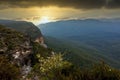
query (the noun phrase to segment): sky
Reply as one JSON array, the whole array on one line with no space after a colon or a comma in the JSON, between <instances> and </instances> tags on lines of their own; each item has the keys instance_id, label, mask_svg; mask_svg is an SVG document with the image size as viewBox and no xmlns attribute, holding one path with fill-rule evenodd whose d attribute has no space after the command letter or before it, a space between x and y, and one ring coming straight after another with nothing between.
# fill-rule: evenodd
<instances>
[{"instance_id":1,"label":"sky","mask_svg":"<svg viewBox=\"0 0 120 80\"><path fill-rule=\"evenodd\" d=\"M37 25L49 22L57 21L62 20L80 19L113 19L120 18L120 0L0 0L0 19L18 20L23 20L32 22Z\"/></svg>"}]
</instances>

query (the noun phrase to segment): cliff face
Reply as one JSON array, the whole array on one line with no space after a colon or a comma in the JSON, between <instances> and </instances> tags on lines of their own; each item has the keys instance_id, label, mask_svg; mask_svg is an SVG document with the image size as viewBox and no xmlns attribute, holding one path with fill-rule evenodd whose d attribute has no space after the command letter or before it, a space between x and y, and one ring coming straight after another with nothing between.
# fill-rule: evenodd
<instances>
[{"instance_id":1,"label":"cliff face","mask_svg":"<svg viewBox=\"0 0 120 80\"><path fill-rule=\"evenodd\" d=\"M42 38L43 38L42 34L40 30L40 29L37 28L33 23L24 21L19 21L5 20L0 20L0 24L4 25L9 28L14 29L27 35L30 36L33 41L34 41L38 40L36 41L40 43L43 42L44 42Z\"/></svg>"},{"instance_id":2,"label":"cliff face","mask_svg":"<svg viewBox=\"0 0 120 80\"><path fill-rule=\"evenodd\" d=\"M4 26L0 25L0 56L7 56L9 58L10 62L20 67L21 69L21 74L24 76L28 74L31 68L31 60L33 53L33 47L31 43L31 40L28 36L24 35L21 33L11 29L5 28Z\"/></svg>"}]
</instances>

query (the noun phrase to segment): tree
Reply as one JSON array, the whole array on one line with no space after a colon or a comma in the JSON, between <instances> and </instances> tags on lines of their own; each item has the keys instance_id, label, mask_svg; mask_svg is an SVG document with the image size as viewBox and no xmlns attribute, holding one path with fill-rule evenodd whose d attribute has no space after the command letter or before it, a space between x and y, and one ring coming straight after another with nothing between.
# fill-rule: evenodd
<instances>
[{"instance_id":1,"label":"tree","mask_svg":"<svg viewBox=\"0 0 120 80\"><path fill-rule=\"evenodd\" d=\"M58 70L62 70L60 69L67 67L65 66L69 66L72 64L68 62L63 60L62 55L60 54L54 54L46 58L43 57L39 54L36 55L39 61L33 68L33 74L30 75L35 76L37 75L40 79L41 80L45 80L43 79L47 80L45 79L50 80L56 78L56 76L55 75Z\"/></svg>"}]
</instances>

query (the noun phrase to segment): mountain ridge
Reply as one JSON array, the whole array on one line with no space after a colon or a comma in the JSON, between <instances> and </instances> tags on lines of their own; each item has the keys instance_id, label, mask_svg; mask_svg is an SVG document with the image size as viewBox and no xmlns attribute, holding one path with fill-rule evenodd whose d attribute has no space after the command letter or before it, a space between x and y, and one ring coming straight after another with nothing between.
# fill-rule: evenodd
<instances>
[{"instance_id":1,"label":"mountain ridge","mask_svg":"<svg viewBox=\"0 0 120 80\"><path fill-rule=\"evenodd\" d=\"M32 22L20 21L6 20L0 20L0 24L4 25L4 26L9 28L14 29L27 35L31 37L32 40L42 43L44 43L44 40L41 32L40 29L37 28L37 26L35 26Z\"/></svg>"}]
</instances>

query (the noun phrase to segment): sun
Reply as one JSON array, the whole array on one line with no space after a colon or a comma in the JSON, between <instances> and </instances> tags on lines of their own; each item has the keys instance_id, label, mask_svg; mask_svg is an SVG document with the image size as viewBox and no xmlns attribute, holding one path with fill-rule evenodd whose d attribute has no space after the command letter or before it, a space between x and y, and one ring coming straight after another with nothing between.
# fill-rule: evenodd
<instances>
[{"instance_id":1,"label":"sun","mask_svg":"<svg viewBox=\"0 0 120 80\"><path fill-rule=\"evenodd\" d=\"M50 22L50 20L48 16L43 16L42 18L41 16L40 23L40 24L44 24Z\"/></svg>"}]
</instances>

